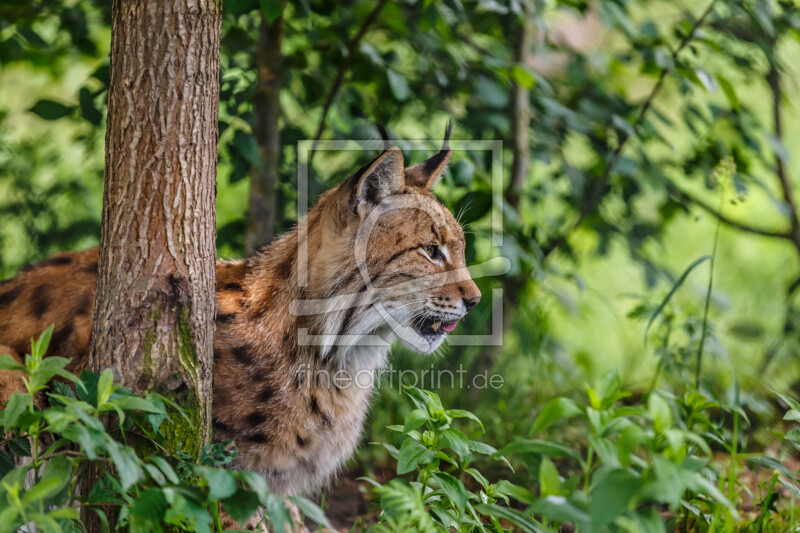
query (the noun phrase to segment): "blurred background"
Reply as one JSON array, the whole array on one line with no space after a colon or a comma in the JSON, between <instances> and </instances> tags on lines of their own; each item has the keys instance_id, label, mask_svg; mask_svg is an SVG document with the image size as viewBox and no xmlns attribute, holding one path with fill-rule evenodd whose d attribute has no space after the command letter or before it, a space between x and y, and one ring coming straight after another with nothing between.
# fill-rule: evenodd
<instances>
[{"instance_id":1,"label":"blurred background","mask_svg":"<svg viewBox=\"0 0 800 533\"><path fill-rule=\"evenodd\" d=\"M487 426L487 442L502 443L527 432L539 406L556 395L575 395L606 370L619 367L625 387L642 393L658 386L672 391L696 379L705 394L730 403L738 382L742 407L749 415L745 447L765 447L779 413L772 392L799 389L800 224L798 218L800 131L800 15L794 1L535 0L417 0L327 1L226 0L223 26L217 220L219 257L240 257L296 224L297 141L308 139L378 139L375 123L383 123L394 139L441 139L448 118L454 121L453 139L503 140L504 196L504 242L501 250L491 247L489 153L458 151L436 193L467 225L469 264L500 254L512 260L509 275L479 280L483 292L504 288L504 344L500 347L451 347L433 361L395 350L395 368L463 368L502 374L506 384L497 390L436 389L447 405L474 410ZM99 242L110 29L110 1L20 0L0 3L0 280L57 251L95 246ZM376 154L353 152L318 152L311 163L311 199L347 177ZM385 425L400 422L407 407L396 387L384 387L379 396L364 440L386 439ZM380 470L385 461L384 449L366 446L351 465L356 472ZM491 310L486 297L462 327L461 332L488 333ZM700 371L696 359L701 337L706 339ZM411 164L430 155L413 151Z\"/></svg>"}]
</instances>

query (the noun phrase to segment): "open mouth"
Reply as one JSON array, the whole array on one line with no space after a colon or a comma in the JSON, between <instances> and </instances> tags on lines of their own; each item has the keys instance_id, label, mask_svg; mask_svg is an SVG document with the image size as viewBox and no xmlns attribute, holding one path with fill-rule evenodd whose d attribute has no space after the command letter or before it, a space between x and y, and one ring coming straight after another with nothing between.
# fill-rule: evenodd
<instances>
[{"instance_id":1,"label":"open mouth","mask_svg":"<svg viewBox=\"0 0 800 533\"><path fill-rule=\"evenodd\" d=\"M444 335L446 333L453 331L458 323L458 320L448 322L436 317L422 317L414 322L414 327L421 335L432 336Z\"/></svg>"}]
</instances>

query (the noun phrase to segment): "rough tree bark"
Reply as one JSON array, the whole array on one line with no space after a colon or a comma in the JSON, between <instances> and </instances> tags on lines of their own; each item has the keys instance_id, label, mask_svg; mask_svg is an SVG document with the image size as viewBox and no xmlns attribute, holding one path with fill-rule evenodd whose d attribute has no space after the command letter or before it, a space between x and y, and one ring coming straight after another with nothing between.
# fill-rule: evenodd
<instances>
[{"instance_id":1,"label":"rough tree bark","mask_svg":"<svg viewBox=\"0 0 800 533\"><path fill-rule=\"evenodd\" d=\"M282 77L282 55L281 50L283 18L279 17L270 23L262 14L258 52L255 60L257 76L254 104L256 120L255 135L262 163L262 168L254 168L251 173L249 206L247 217L245 241L247 255L252 254L259 246L271 242L275 234L277 204L276 187L279 175L280 151L279 121L280 115L280 93Z\"/></svg>"},{"instance_id":2,"label":"rough tree bark","mask_svg":"<svg viewBox=\"0 0 800 533\"><path fill-rule=\"evenodd\" d=\"M167 430L169 445L195 455L210 438L215 300L215 213L219 91L219 64L221 8L220 0L115 0L113 6L104 192L97 299L95 303L90 366L95 371L112 368L116 379L137 393L152 390L168 393L187 413L195 426L191 430L176 416Z\"/></svg>"},{"instance_id":3,"label":"rough tree bark","mask_svg":"<svg viewBox=\"0 0 800 533\"><path fill-rule=\"evenodd\" d=\"M506 192L507 202L516 209L519 207L520 196L529 174L530 164L530 138L529 134L531 119L530 90L519 83L514 83L512 93L510 114L512 123L512 136L513 159L510 180ZM517 38L515 54L515 62L524 68L529 64L532 51L532 46L534 22L527 6L523 3L526 7L523 11L523 18L520 22L519 32Z\"/></svg>"}]
</instances>

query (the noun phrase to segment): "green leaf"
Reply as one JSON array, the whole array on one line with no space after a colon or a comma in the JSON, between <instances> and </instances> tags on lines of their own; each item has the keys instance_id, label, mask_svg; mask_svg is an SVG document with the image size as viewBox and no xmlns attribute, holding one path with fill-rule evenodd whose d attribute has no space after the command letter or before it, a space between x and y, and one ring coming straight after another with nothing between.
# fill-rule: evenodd
<instances>
[{"instance_id":1,"label":"green leaf","mask_svg":"<svg viewBox=\"0 0 800 533\"><path fill-rule=\"evenodd\" d=\"M599 406L591 406L597 409L602 410L611 408L618 399L627 396L627 393L621 392L621 378L617 369L612 369L601 376L594 390L598 397L600 404Z\"/></svg>"},{"instance_id":2,"label":"green leaf","mask_svg":"<svg viewBox=\"0 0 800 533\"><path fill-rule=\"evenodd\" d=\"M243 157L248 163L259 169L263 169L263 165L261 158L257 142L253 135L242 130L236 130L234 134L233 145L237 153Z\"/></svg>"},{"instance_id":3,"label":"green leaf","mask_svg":"<svg viewBox=\"0 0 800 533\"><path fill-rule=\"evenodd\" d=\"M5 428L7 430L14 428L21 414L32 405L33 399L31 395L14 391L5 407L2 424Z\"/></svg>"},{"instance_id":4,"label":"green leaf","mask_svg":"<svg viewBox=\"0 0 800 533\"><path fill-rule=\"evenodd\" d=\"M26 437L18 437L8 442L9 450L14 454L18 456L29 457L31 456L31 445L29 439Z\"/></svg>"},{"instance_id":5,"label":"green leaf","mask_svg":"<svg viewBox=\"0 0 800 533\"><path fill-rule=\"evenodd\" d=\"M593 488L590 506L590 513L593 531L601 531L621 514L627 511L630 502L638 490L640 483L639 478L626 470L617 469L607 473Z\"/></svg>"},{"instance_id":6,"label":"green leaf","mask_svg":"<svg viewBox=\"0 0 800 533\"><path fill-rule=\"evenodd\" d=\"M159 456L151 456L149 459L151 463L155 464L169 481L174 484L178 484L179 480L176 474L170 464L163 458Z\"/></svg>"},{"instance_id":7,"label":"green leaf","mask_svg":"<svg viewBox=\"0 0 800 533\"><path fill-rule=\"evenodd\" d=\"M525 533L542 533L548 531L529 516L519 511L494 504L483 504L475 506L475 510L486 516L497 517L507 521L516 526Z\"/></svg>"},{"instance_id":8,"label":"green leaf","mask_svg":"<svg viewBox=\"0 0 800 533\"><path fill-rule=\"evenodd\" d=\"M123 491L126 491L137 482L142 479L143 475L139 460L133 449L112 442L109 442L108 451L119 475L119 480Z\"/></svg>"},{"instance_id":9,"label":"green leaf","mask_svg":"<svg viewBox=\"0 0 800 533\"><path fill-rule=\"evenodd\" d=\"M399 450L391 444L382 442L370 442L371 445L381 446L387 450L389 454L393 459L397 460L399 454Z\"/></svg>"},{"instance_id":10,"label":"green leaf","mask_svg":"<svg viewBox=\"0 0 800 533\"><path fill-rule=\"evenodd\" d=\"M53 518L46 514L38 512L30 513L27 518L32 522L36 524L37 528L48 533L62 533L63 529L61 527Z\"/></svg>"},{"instance_id":11,"label":"green leaf","mask_svg":"<svg viewBox=\"0 0 800 533\"><path fill-rule=\"evenodd\" d=\"M109 369L105 369L100 376L98 383L97 396L97 406L99 407L107 403L114 389L113 382L113 372Z\"/></svg>"},{"instance_id":12,"label":"green leaf","mask_svg":"<svg viewBox=\"0 0 800 533\"><path fill-rule=\"evenodd\" d=\"M791 409L795 410L800 411L800 403L792 398L782 394L775 392L775 394L783 400Z\"/></svg>"},{"instance_id":13,"label":"green leaf","mask_svg":"<svg viewBox=\"0 0 800 533\"><path fill-rule=\"evenodd\" d=\"M7 370L12 371L19 371L26 372L26 367L19 363L13 358L9 355L0 355L0 370L3 371Z\"/></svg>"},{"instance_id":14,"label":"green leaf","mask_svg":"<svg viewBox=\"0 0 800 533\"><path fill-rule=\"evenodd\" d=\"M0 509L0 524L3 524L4 527L3 532L15 532L21 524L16 520L18 516L18 512L16 508L12 506L7 506L7 507Z\"/></svg>"},{"instance_id":15,"label":"green leaf","mask_svg":"<svg viewBox=\"0 0 800 533\"><path fill-rule=\"evenodd\" d=\"M683 283L691 272L698 266L704 262L711 259L711 255L705 255L693 262L682 274L672 287L668 293L651 316L647 324L645 331L645 347L647 343L647 335L652 324L655 320L662 312L673 296Z\"/></svg>"},{"instance_id":16,"label":"green leaf","mask_svg":"<svg viewBox=\"0 0 800 533\"><path fill-rule=\"evenodd\" d=\"M102 120L102 113L95 108L94 102L94 98L90 91L86 87L82 87L79 92L79 104L82 117L92 124L96 126L100 124Z\"/></svg>"},{"instance_id":17,"label":"green leaf","mask_svg":"<svg viewBox=\"0 0 800 533\"><path fill-rule=\"evenodd\" d=\"M478 190L469 192L462 197L456 204L453 210L459 217L459 221L463 224L469 224L486 216L490 211L493 204L491 192L489 191Z\"/></svg>"},{"instance_id":18,"label":"green leaf","mask_svg":"<svg viewBox=\"0 0 800 533\"><path fill-rule=\"evenodd\" d=\"M449 474L443 472L431 473L431 478L435 483L450 500L459 512L459 518L463 516L467 501L467 492L461 481Z\"/></svg>"},{"instance_id":19,"label":"green leaf","mask_svg":"<svg viewBox=\"0 0 800 533\"><path fill-rule=\"evenodd\" d=\"M537 499L529 489L512 483L506 480L502 480L493 485L494 492L497 493L509 496L524 504L530 505Z\"/></svg>"},{"instance_id":20,"label":"green leaf","mask_svg":"<svg viewBox=\"0 0 800 533\"><path fill-rule=\"evenodd\" d=\"M237 488L236 478L233 472L227 470L196 466L194 471L206 480L209 490L209 499L212 500L224 499L230 497L236 492Z\"/></svg>"},{"instance_id":21,"label":"green leaf","mask_svg":"<svg viewBox=\"0 0 800 533\"><path fill-rule=\"evenodd\" d=\"M67 519L68 520L78 520L80 517L80 513L78 509L74 508L62 508L50 511L47 513L50 518L61 520Z\"/></svg>"},{"instance_id":22,"label":"green leaf","mask_svg":"<svg viewBox=\"0 0 800 533\"><path fill-rule=\"evenodd\" d=\"M487 455L493 455L497 453L497 449L487 444L478 441L470 440L468 444L470 451L480 454Z\"/></svg>"},{"instance_id":23,"label":"green leaf","mask_svg":"<svg viewBox=\"0 0 800 533\"><path fill-rule=\"evenodd\" d=\"M548 401L537 416L530 432L531 437L543 431L556 421L570 419L583 413L583 409L580 407L571 399L562 397L553 399Z\"/></svg>"},{"instance_id":24,"label":"green leaf","mask_svg":"<svg viewBox=\"0 0 800 533\"><path fill-rule=\"evenodd\" d=\"M237 478L247 483L252 491L258 496L259 500L262 504L266 504L269 493L267 483L263 476L255 472L247 471L238 471L236 474Z\"/></svg>"},{"instance_id":25,"label":"green leaf","mask_svg":"<svg viewBox=\"0 0 800 533\"><path fill-rule=\"evenodd\" d=\"M658 392L652 391L648 398L648 412L654 423L654 429L658 432L662 432L671 426L672 422L672 413L669 405L666 400L657 393Z\"/></svg>"},{"instance_id":26,"label":"green leaf","mask_svg":"<svg viewBox=\"0 0 800 533\"><path fill-rule=\"evenodd\" d=\"M54 325L51 325L42 333L36 341L32 342L32 348L31 355L36 359L42 359L47 352L54 329Z\"/></svg>"},{"instance_id":27,"label":"green leaf","mask_svg":"<svg viewBox=\"0 0 800 533\"><path fill-rule=\"evenodd\" d=\"M259 6L262 13L267 22L271 24L282 15L283 5L282 0L259 0Z\"/></svg>"},{"instance_id":28,"label":"green leaf","mask_svg":"<svg viewBox=\"0 0 800 533\"><path fill-rule=\"evenodd\" d=\"M46 358L37 364L36 368L31 373L31 388L38 391L45 387L48 382L55 376L60 376L73 381L76 378L63 369L69 364L70 360L62 357L51 356Z\"/></svg>"},{"instance_id":29,"label":"green leaf","mask_svg":"<svg viewBox=\"0 0 800 533\"><path fill-rule=\"evenodd\" d=\"M561 492L561 480L558 471L552 461L548 457L543 457L539 469L539 482L541 494L544 497L555 495L559 495Z\"/></svg>"},{"instance_id":30,"label":"green leaf","mask_svg":"<svg viewBox=\"0 0 800 533\"><path fill-rule=\"evenodd\" d=\"M526 67L518 64L513 66L511 76L517 84L529 90L533 89L536 85L536 79L534 74Z\"/></svg>"},{"instance_id":31,"label":"green leaf","mask_svg":"<svg viewBox=\"0 0 800 533\"><path fill-rule=\"evenodd\" d=\"M656 476L652 480L646 483L643 489L643 496L650 497L657 501L669 504L673 508L679 505L683 492L686 487L685 477L679 466L668 459L656 455L653 459L653 470Z\"/></svg>"},{"instance_id":32,"label":"green leaf","mask_svg":"<svg viewBox=\"0 0 800 533\"><path fill-rule=\"evenodd\" d=\"M107 474L93 485L86 499L87 502L92 503L124 503L119 497L119 495L121 488L118 481L109 475Z\"/></svg>"},{"instance_id":33,"label":"green leaf","mask_svg":"<svg viewBox=\"0 0 800 533\"><path fill-rule=\"evenodd\" d=\"M503 455L508 455L518 453L531 453L537 455L544 455L550 457L568 456L576 459L580 459L579 454L573 449L559 442L536 439L518 439L499 450L498 454Z\"/></svg>"},{"instance_id":34,"label":"green leaf","mask_svg":"<svg viewBox=\"0 0 800 533\"><path fill-rule=\"evenodd\" d=\"M443 436L449 448L453 450L462 462L470 461L471 457L469 444L469 440L461 431L451 427L443 432Z\"/></svg>"},{"instance_id":35,"label":"green leaf","mask_svg":"<svg viewBox=\"0 0 800 533\"><path fill-rule=\"evenodd\" d=\"M146 399L135 396L119 396L109 401L108 403L123 410L137 410L149 413L161 414L162 410Z\"/></svg>"},{"instance_id":36,"label":"green leaf","mask_svg":"<svg viewBox=\"0 0 800 533\"><path fill-rule=\"evenodd\" d=\"M479 483L484 490L488 490L490 484L486 477L481 474L477 469L473 468L468 468L463 471L468 474Z\"/></svg>"},{"instance_id":37,"label":"green leaf","mask_svg":"<svg viewBox=\"0 0 800 533\"><path fill-rule=\"evenodd\" d=\"M75 399L76 397L75 393L71 387L67 384L60 381L53 382L53 388L54 394L65 397L66 398Z\"/></svg>"},{"instance_id":38,"label":"green leaf","mask_svg":"<svg viewBox=\"0 0 800 533\"><path fill-rule=\"evenodd\" d=\"M100 377L99 374L87 370L83 370L80 375L81 386L76 388L77 395L79 399L97 408L98 385Z\"/></svg>"},{"instance_id":39,"label":"green leaf","mask_svg":"<svg viewBox=\"0 0 800 533\"><path fill-rule=\"evenodd\" d=\"M564 522L571 522L577 526L581 531L595 531L590 527L591 521L590 516L580 505L573 501L562 496L550 496L541 499L534 503L531 508L536 514L540 514L549 519Z\"/></svg>"},{"instance_id":40,"label":"green leaf","mask_svg":"<svg viewBox=\"0 0 800 533\"><path fill-rule=\"evenodd\" d=\"M391 91L395 98L400 101L403 101L409 98L410 90L407 80L403 76L392 69L387 69L387 76Z\"/></svg>"},{"instance_id":41,"label":"green leaf","mask_svg":"<svg viewBox=\"0 0 800 533\"><path fill-rule=\"evenodd\" d=\"M237 522L246 522L259 506L259 498L254 492L239 488L234 495L223 500L223 506L225 511ZM268 499L268 513L270 500Z\"/></svg>"},{"instance_id":42,"label":"green leaf","mask_svg":"<svg viewBox=\"0 0 800 533\"><path fill-rule=\"evenodd\" d=\"M29 110L33 113L46 120L56 120L71 114L75 108L74 106L70 106L48 99L41 99Z\"/></svg>"},{"instance_id":43,"label":"green leaf","mask_svg":"<svg viewBox=\"0 0 800 533\"><path fill-rule=\"evenodd\" d=\"M480 426L482 432L486 432L482 422L476 415L469 411L460 409L451 409L446 411L446 414L452 418L466 418L475 422Z\"/></svg>"},{"instance_id":44,"label":"green leaf","mask_svg":"<svg viewBox=\"0 0 800 533\"><path fill-rule=\"evenodd\" d=\"M163 491L158 488L150 488L141 492L129 508L129 521L131 533L161 531L160 525L169 506Z\"/></svg>"},{"instance_id":45,"label":"green leaf","mask_svg":"<svg viewBox=\"0 0 800 533\"><path fill-rule=\"evenodd\" d=\"M35 485L22 496L22 501L26 503L31 503L38 502L45 499L59 490L63 485L63 481L57 478L47 478L49 479L44 479Z\"/></svg>"},{"instance_id":46,"label":"green leaf","mask_svg":"<svg viewBox=\"0 0 800 533\"><path fill-rule=\"evenodd\" d=\"M306 498L293 496L289 498L297 507L304 516L309 518L317 524L333 530L334 526L329 522L321 508Z\"/></svg>"},{"instance_id":47,"label":"green leaf","mask_svg":"<svg viewBox=\"0 0 800 533\"><path fill-rule=\"evenodd\" d=\"M291 531L292 529L293 521L290 513L283 499L275 494L268 494L267 501L265 507L265 513L273 527L273 531Z\"/></svg>"},{"instance_id":48,"label":"green leaf","mask_svg":"<svg viewBox=\"0 0 800 533\"><path fill-rule=\"evenodd\" d=\"M413 471L419 464L426 464L433 460L436 456L435 452L426 448L421 444L408 438L402 445L399 450L398 457L397 474L400 475Z\"/></svg>"},{"instance_id":49,"label":"green leaf","mask_svg":"<svg viewBox=\"0 0 800 533\"><path fill-rule=\"evenodd\" d=\"M0 449L0 478L4 477L7 474L12 470L15 466L13 457L4 451Z\"/></svg>"},{"instance_id":50,"label":"green leaf","mask_svg":"<svg viewBox=\"0 0 800 533\"><path fill-rule=\"evenodd\" d=\"M634 128L632 124L618 115L612 115L612 123L616 129L624 133L625 137L633 138L637 136Z\"/></svg>"},{"instance_id":51,"label":"green leaf","mask_svg":"<svg viewBox=\"0 0 800 533\"><path fill-rule=\"evenodd\" d=\"M636 522L639 527L639 530L643 533L666 533L665 522L656 508L648 507L647 508L639 509L635 516Z\"/></svg>"},{"instance_id":52,"label":"green leaf","mask_svg":"<svg viewBox=\"0 0 800 533\"><path fill-rule=\"evenodd\" d=\"M631 457L639 445L642 441L644 437L642 429L638 425L631 424L620 432L617 441L617 456L620 463L623 467L627 467L631 461Z\"/></svg>"},{"instance_id":53,"label":"green leaf","mask_svg":"<svg viewBox=\"0 0 800 533\"><path fill-rule=\"evenodd\" d=\"M440 397L436 394L432 392L414 387L406 386L403 390L412 400L418 408L426 410L433 421L442 421L445 417L444 409L442 405Z\"/></svg>"},{"instance_id":54,"label":"green leaf","mask_svg":"<svg viewBox=\"0 0 800 533\"><path fill-rule=\"evenodd\" d=\"M403 428L403 432L407 433L412 430L416 429L426 421L430 419L429 418L428 413L420 409L413 409L406 415Z\"/></svg>"},{"instance_id":55,"label":"green leaf","mask_svg":"<svg viewBox=\"0 0 800 533\"><path fill-rule=\"evenodd\" d=\"M166 483L166 479L162 472L154 465L145 463L142 466L142 467L152 480L156 482L158 485L163 487Z\"/></svg>"},{"instance_id":56,"label":"green leaf","mask_svg":"<svg viewBox=\"0 0 800 533\"><path fill-rule=\"evenodd\" d=\"M800 411L798 411L793 409L788 411L787 411L783 418L784 420L791 421L800 421Z\"/></svg>"},{"instance_id":57,"label":"green leaf","mask_svg":"<svg viewBox=\"0 0 800 533\"><path fill-rule=\"evenodd\" d=\"M747 460L752 463L769 470L776 470L780 472L789 479L798 479L796 475L787 467L779 461L773 458L765 456L756 456L752 457L748 457Z\"/></svg>"},{"instance_id":58,"label":"green leaf","mask_svg":"<svg viewBox=\"0 0 800 533\"><path fill-rule=\"evenodd\" d=\"M733 86L729 80L725 77L721 75L717 75L716 78L732 109L736 110L740 109L740 103L736 92Z\"/></svg>"}]
</instances>

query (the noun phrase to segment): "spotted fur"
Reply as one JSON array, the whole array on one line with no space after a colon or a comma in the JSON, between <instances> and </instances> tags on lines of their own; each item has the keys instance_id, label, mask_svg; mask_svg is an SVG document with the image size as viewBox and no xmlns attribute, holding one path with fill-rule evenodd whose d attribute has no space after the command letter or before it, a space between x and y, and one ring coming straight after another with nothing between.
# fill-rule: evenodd
<instances>
[{"instance_id":1,"label":"spotted fur","mask_svg":"<svg viewBox=\"0 0 800 533\"><path fill-rule=\"evenodd\" d=\"M318 490L352 454L358 444L373 388L374 373L385 365L390 343L399 336L402 343L424 354L434 351L446 337L436 325L440 322L450 328L480 299L480 293L465 268L463 231L452 215L429 191L442 174L451 154L446 141L442 151L427 161L405 169L401 152L393 146L323 197L295 229L246 260L218 262L216 288L218 308L214 349L215 371L213 430L215 440L234 439L240 450L236 466L264 473L272 490L284 495ZM55 323L50 353L73 358L69 368L75 372L87 364L99 252L92 250L64 253L23 270L15 279L0 283L0 350L18 358L28 351L29 339ZM0 399L19 387L18 375L0 372Z\"/></svg>"}]
</instances>

